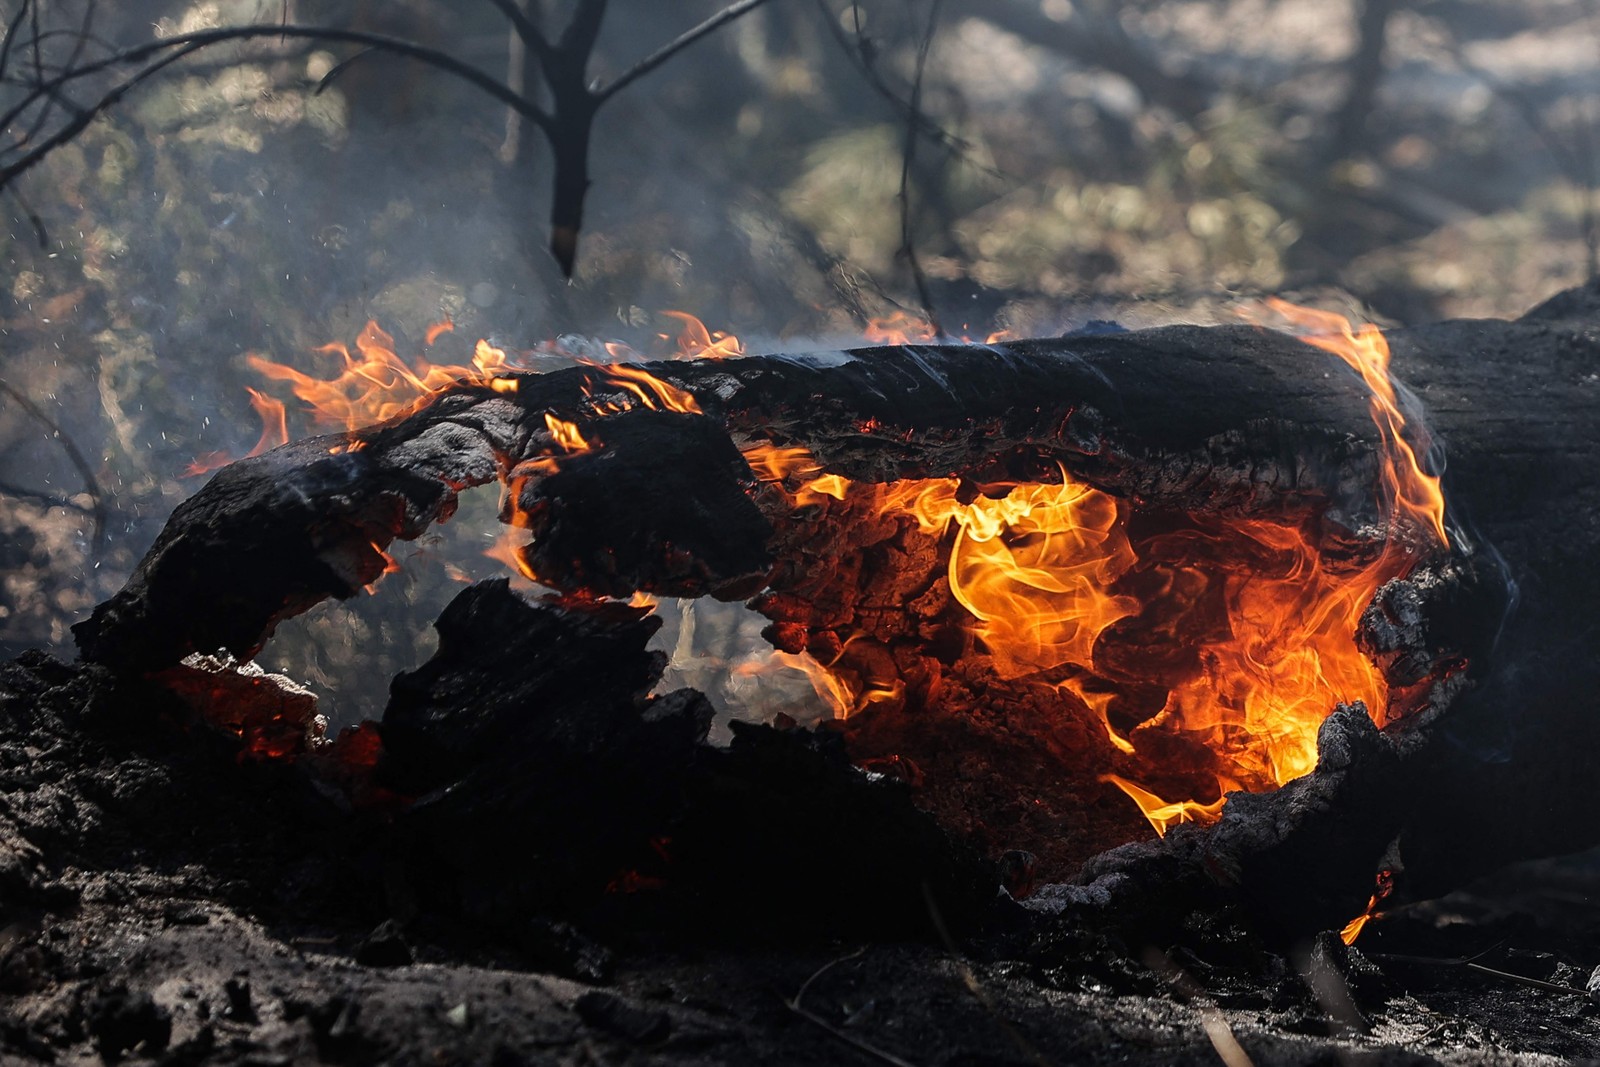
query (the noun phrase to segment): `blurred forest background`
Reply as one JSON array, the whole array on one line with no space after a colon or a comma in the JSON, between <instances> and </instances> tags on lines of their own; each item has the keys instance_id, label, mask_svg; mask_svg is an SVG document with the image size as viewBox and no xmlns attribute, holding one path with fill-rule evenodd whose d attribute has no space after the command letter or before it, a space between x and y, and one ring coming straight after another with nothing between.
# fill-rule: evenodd
<instances>
[{"instance_id":1,"label":"blurred forest background","mask_svg":"<svg viewBox=\"0 0 1600 1067\"><path fill-rule=\"evenodd\" d=\"M951 335L1056 334L1099 318L1130 324L1227 319L1238 299L1272 293L1336 303L1388 322L1515 314L1594 273L1596 169L1600 150L1600 4L1556 0L770 0L710 34L616 95L595 123L587 216L570 283L549 253L550 153L538 131L472 85L423 63L380 53L314 39L265 37L200 50L137 87L0 193L5 274L0 290L0 654L71 644L66 627L119 586L173 507L201 484L184 469L205 452L246 453L261 432L245 388L264 386L244 361L251 351L310 370L328 367L319 345L352 341L370 317L394 334L402 356L422 352L429 323L456 323L427 353L434 362L466 362L478 336L514 351L618 339L645 353L671 353L679 308L761 350L857 342L873 318L922 324L930 308ZM290 23L389 34L449 54L503 83L537 85L539 73L507 31L506 0L46 0L0 0L18 55L30 30L44 33L47 65L212 27ZM493 493L481 493L448 528L400 553L404 569L366 596L288 626L267 660L341 696L341 719L381 710L390 673L426 652L428 622L464 579L503 571L481 551L496 539ZM664 642L676 650L672 676L736 703L761 620L732 614L695 631L692 612L672 606ZM727 5L718 0L613 0L588 70L604 81ZM27 112L6 129L2 168L39 143ZM529 19L559 29L575 0L522 0ZM27 94L26 64L12 58L0 94ZM72 34L92 12L91 41L78 51ZM314 429L290 400L290 433Z\"/></svg>"}]
</instances>

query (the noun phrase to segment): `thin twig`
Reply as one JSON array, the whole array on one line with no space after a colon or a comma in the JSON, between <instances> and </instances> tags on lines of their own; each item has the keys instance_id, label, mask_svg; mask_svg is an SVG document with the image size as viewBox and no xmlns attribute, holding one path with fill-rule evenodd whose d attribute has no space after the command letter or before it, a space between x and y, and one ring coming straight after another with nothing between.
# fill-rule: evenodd
<instances>
[{"instance_id":1,"label":"thin twig","mask_svg":"<svg viewBox=\"0 0 1600 1067\"><path fill-rule=\"evenodd\" d=\"M722 26L756 9L769 0L739 0L679 36L616 77L606 86L595 91L598 101L604 102L628 85L649 73L683 50Z\"/></svg>"},{"instance_id":2,"label":"thin twig","mask_svg":"<svg viewBox=\"0 0 1600 1067\"><path fill-rule=\"evenodd\" d=\"M1579 989L1499 970L1475 963L1468 963L1464 965L1466 969L1533 987L1566 994L1585 996L1587 991Z\"/></svg>"},{"instance_id":3,"label":"thin twig","mask_svg":"<svg viewBox=\"0 0 1600 1067\"><path fill-rule=\"evenodd\" d=\"M338 63L333 67L321 78L313 91L313 95L321 95L338 78L355 63L374 54L376 49L370 48L364 48Z\"/></svg>"},{"instance_id":4,"label":"thin twig","mask_svg":"<svg viewBox=\"0 0 1600 1067\"><path fill-rule=\"evenodd\" d=\"M1551 982L1497 969L1475 962L1505 943L1501 942L1471 957L1459 958L1440 958L1399 954L1369 953L1367 957L1377 962L1393 962L1426 966L1457 967L1535 988L1570 995L1587 996L1586 990Z\"/></svg>"},{"instance_id":5,"label":"thin twig","mask_svg":"<svg viewBox=\"0 0 1600 1067\"><path fill-rule=\"evenodd\" d=\"M17 12L7 26L4 41L0 43L0 78L4 77L8 69L11 52L23 20L27 17L32 4L32 0L22 0Z\"/></svg>"},{"instance_id":6,"label":"thin twig","mask_svg":"<svg viewBox=\"0 0 1600 1067\"><path fill-rule=\"evenodd\" d=\"M33 85L42 86L46 69L42 56L42 47L46 40L58 36L71 36L73 48L60 70L69 71L75 68L90 42L96 40L93 30L95 6L92 2L86 6L83 21L75 32L57 30L40 32L36 22L33 27ZM21 143L29 143L46 127L52 114L52 106L58 103L70 111L81 114L81 109L63 94L50 91L45 93L44 104L35 116L32 124L20 137Z\"/></svg>"},{"instance_id":7,"label":"thin twig","mask_svg":"<svg viewBox=\"0 0 1600 1067\"><path fill-rule=\"evenodd\" d=\"M807 978L789 1003L792 1008L799 1010L802 1000L813 984L825 973L840 964L859 958L864 955L867 950L866 946L862 946L854 951L828 961L820 967Z\"/></svg>"},{"instance_id":8,"label":"thin twig","mask_svg":"<svg viewBox=\"0 0 1600 1067\"><path fill-rule=\"evenodd\" d=\"M932 0L926 29L919 44L909 104L911 117L907 124L900 179L899 202L901 221L901 247L899 252L907 261L923 313L935 337L942 337L944 333L932 300L926 277L916 251L913 224L910 185L918 137L918 120L921 114L921 97L927 60L930 51L942 0Z\"/></svg>"},{"instance_id":9,"label":"thin twig","mask_svg":"<svg viewBox=\"0 0 1600 1067\"><path fill-rule=\"evenodd\" d=\"M856 40L853 44L824 0L816 0L823 23L852 64L872 89L908 121L917 123L921 133L967 165L992 178L999 180L1005 177L999 170L974 158L975 147L971 143L944 129L925 116L921 116L889 86L878 71L875 63L876 51L870 40L861 30L858 5L851 5L856 14Z\"/></svg>"},{"instance_id":10,"label":"thin twig","mask_svg":"<svg viewBox=\"0 0 1600 1067\"><path fill-rule=\"evenodd\" d=\"M1222 1011L1193 977L1160 949L1152 946L1144 952L1144 962L1196 1008L1201 1020L1201 1027L1216 1053L1227 1067L1253 1067L1253 1061L1238 1040Z\"/></svg>"},{"instance_id":11,"label":"thin twig","mask_svg":"<svg viewBox=\"0 0 1600 1067\"><path fill-rule=\"evenodd\" d=\"M446 53L400 38L363 31L293 25L278 26L250 25L215 29L177 35L126 49L64 73L36 87L35 92L0 118L0 127L9 127L25 109L41 98L39 94L117 66L145 62L171 50L191 51L221 43L277 36L363 45L421 61L462 78L501 102L514 107L541 127L547 127L552 119L542 109L478 69ZM97 112L116 102L132 85L125 83L88 109ZM129 81L143 80L145 71Z\"/></svg>"},{"instance_id":12,"label":"thin twig","mask_svg":"<svg viewBox=\"0 0 1600 1067\"><path fill-rule=\"evenodd\" d=\"M822 1029L830 1035L863 1053L897 1067L916 1067L912 1063L894 1054L878 1048L851 1034L847 1033L803 1006L802 999L813 984L826 972L841 963L861 957L867 951L865 945L855 951L828 961L807 978L794 997L783 1001L786 1007L792 1012Z\"/></svg>"},{"instance_id":13,"label":"thin twig","mask_svg":"<svg viewBox=\"0 0 1600 1067\"><path fill-rule=\"evenodd\" d=\"M1021 1054L1044 1067L1048 1067L1049 1061L1011 1022L1002 1015L979 981L975 973L960 950L945 921L929 884L925 882L921 885L924 901L937 934L956 963L967 989L1014 1043Z\"/></svg>"},{"instance_id":14,"label":"thin twig","mask_svg":"<svg viewBox=\"0 0 1600 1067\"><path fill-rule=\"evenodd\" d=\"M10 396L24 412L51 431L52 437L59 442L73 465L78 471L91 498L92 506L88 509L94 520L93 554L97 559L104 545L108 517L103 493L92 467L73 439L52 419L28 397L1 378L0 391Z\"/></svg>"},{"instance_id":15,"label":"thin twig","mask_svg":"<svg viewBox=\"0 0 1600 1067\"><path fill-rule=\"evenodd\" d=\"M488 2L503 14L511 24L516 36L529 48L542 56L549 53L551 46L543 32L515 0L488 0Z\"/></svg>"},{"instance_id":16,"label":"thin twig","mask_svg":"<svg viewBox=\"0 0 1600 1067\"><path fill-rule=\"evenodd\" d=\"M6 185L4 190L9 193L23 212L25 217L34 230L40 249L47 249L49 245L49 237L41 216L30 207L15 185Z\"/></svg>"}]
</instances>

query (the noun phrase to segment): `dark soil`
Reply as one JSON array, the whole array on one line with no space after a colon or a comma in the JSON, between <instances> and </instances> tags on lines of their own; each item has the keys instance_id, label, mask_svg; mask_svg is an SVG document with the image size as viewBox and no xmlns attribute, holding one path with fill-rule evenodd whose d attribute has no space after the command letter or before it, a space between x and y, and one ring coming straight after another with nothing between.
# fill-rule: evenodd
<instances>
[{"instance_id":1,"label":"dark soil","mask_svg":"<svg viewBox=\"0 0 1600 1067\"><path fill-rule=\"evenodd\" d=\"M587 933L558 915L530 916L514 930L504 914L419 906L373 817L345 812L296 767L239 760L237 741L186 722L173 699L154 687L31 654L0 669L0 983L0 1045L6 1063L296 1064L747 1063L1215 1063L1230 1034L1255 1063L1539 1064L1594 1055L1600 1044L1600 1011L1587 999L1460 968L1391 960L1395 953L1441 959L1475 952L1511 935L1484 963L1556 984L1581 987L1600 951L1592 935L1559 945L1528 916L1455 903L1377 925L1367 942L1386 953L1377 964L1325 937L1302 949L1266 945L1224 917L1193 923L1179 944L1129 945L1070 920L998 905L985 932L955 945L787 933L787 886L730 880L725 890L738 927L693 930L586 918ZM748 930L753 900L771 916L767 931ZM1595 928L1572 920L1571 879L1554 887L1568 899L1564 928ZM831 903L845 917L856 905L844 896Z\"/></svg>"}]
</instances>

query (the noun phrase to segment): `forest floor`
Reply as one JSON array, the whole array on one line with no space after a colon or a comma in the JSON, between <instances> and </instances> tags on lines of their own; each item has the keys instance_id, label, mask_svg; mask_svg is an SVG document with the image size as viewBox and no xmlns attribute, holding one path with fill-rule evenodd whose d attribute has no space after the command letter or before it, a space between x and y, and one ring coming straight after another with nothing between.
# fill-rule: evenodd
<instances>
[{"instance_id":1,"label":"forest floor","mask_svg":"<svg viewBox=\"0 0 1600 1067\"><path fill-rule=\"evenodd\" d=\"M322 822L299 774L237 763L223 745L150 715L101 672L31 655L0 668L0 983L0 1057L7 1063L125 1063L178 1065L630 1063L1194 1064L1551 1064L1581 1061L1600 1052L1600 1008L1580 992L1599 947L1594 916L1575 924L1564 885L1520 878L1513 896L1463 896L1375 924L1359 952L1344 953L1327 934L1304 954L1263 950L1241 932L1238 951L1128 945L1012 908L1002 930L955 945L798 939L785 933L782 887L729 885L728 894L771 898L771 928L756 937L709 928L696 935L608 934L606 947L556 921L542 948L486 923L424 913L401 930L384 920L404 888L354 877L334 851L341 831ZM1546 988L1444 962L1474 954L1497 969L1548 983ZM1566 908L1560 928L1590 932L1557 940L1541 925L1540 905Z\"/></svg>"}]
</instances>

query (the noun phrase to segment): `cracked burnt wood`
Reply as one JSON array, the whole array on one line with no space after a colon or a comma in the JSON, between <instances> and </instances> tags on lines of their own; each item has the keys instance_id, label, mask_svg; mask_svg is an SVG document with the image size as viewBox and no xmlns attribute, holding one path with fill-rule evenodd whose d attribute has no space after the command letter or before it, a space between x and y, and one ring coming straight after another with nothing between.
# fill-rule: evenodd
<instances>
[{"instance_id":1,"label":"cracked burnt wood","mask_svg":"<svg viewBox=\"0 0 1600 1067\"><path fill-rule=\"evenodd\" d=\"M1337 358L1278 334L1250 327L1171 328L984 347L927 346L649 366L651 373L694 396L706 414L660 420L653 412L601 413L630 394L606 369L588 367L516 379L516 393L461 386L380 427L287 446L224 470L177 512L126 588L76 630L86 658L142 672L218 646L248 655L280 620L327 596L348 596L382 569L381 547L451 513L458 490L511 472L521 522L553 531L606 491L608 435L663 471L624 514L651 534L624 552L609 551L607 530L532 549L537 572L550 583L615 594L641 587L670 595L739 594L770 576L769 521L744 494L752 477L732 447L758 441L807 446L829 470L860 480L959 474L972 482L1049 477L1057 464L1103 489L1192 511L1315 516L1328 552L1362 551L1378 474L1378 442L1361 382ZM1428 741L1430 756L1406 760L1408 783L1382 833L1405 831L1407 863L1419 885L1441 886L1520 853L1579 847L1597 836L1564 805L1583 798L1597 668L1579 654L1600 575L1591 562L1596 542L1594 372L1600 365L1600 294L1574 290L1517 322L1457 322L1392 333L1398 374L1418 387L1450 452L1449 497L1483 542L1499 550L1523 597L1490 657L1481 634L1464 653L1487 679ZM1353 868L1309 910L1321 920L1358 895ZM595 451L569 457L545 416L573 422ZM1459 824L1474 827L1472 847L1440 847ZM1417 617L1390 630L1428 629L1427 595ZM660 458L686 452L681 478ZM1397 666L1414 658L1404 647L1387 650Z\"/></svg>"}]
</instances>

